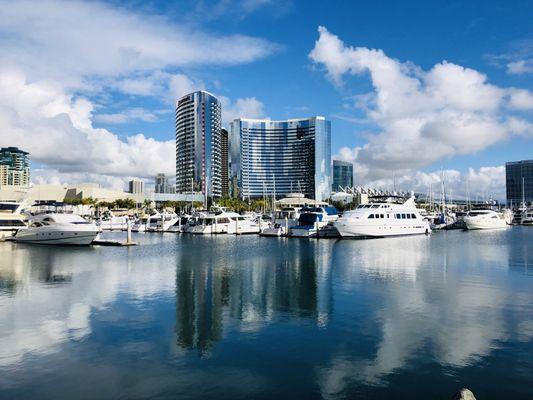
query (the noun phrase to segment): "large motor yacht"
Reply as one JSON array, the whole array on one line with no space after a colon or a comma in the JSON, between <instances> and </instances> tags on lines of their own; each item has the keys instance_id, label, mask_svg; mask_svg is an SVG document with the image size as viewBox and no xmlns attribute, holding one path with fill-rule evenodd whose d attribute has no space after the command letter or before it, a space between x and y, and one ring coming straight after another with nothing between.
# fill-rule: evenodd
<instances>
[{"instance_id":1,"label":"large motor yacht","mask_svg":"<svg viewBox=\"0 0 533 400\"><path fill-rule=\"evenodd\" d=\"M17 242L56 245L89 245L95 239L99 232L98 228L94 223L90 223L86 221L80 216L72 214L59 214L49 213L34 216L31 220L27 229L19 230L12 239Z\"/></svg>"},{"instance_id":2,"label":"large motor yacht","mask_svg":"<svg viewBox=\"0 0 533 400\"><path fill-rule=\"evenodd\" d=\"M469 230L492 229L501 229L506 228L509 222L507 216L502 213L486 209L488 210L474 210L469 212L463 219L467 229Z\"/></svg>"},{"instance_id":3,"label":"large motor yacht","mask_svg":"<svg viewBox=\"0 0 533 400\"><path fill-rule=\"evenodd\" d=\"M360 205L354 210L345 212L342 217L332 224L337 228L337 229L342 238L384 237L405 235L428 234L431 230L428 221L423 218L418 211L413 196L402 204L386 203L373 203Z\"/></svg>"},{"instance_id":4,"label":"large motor yacht","mask_svg":"<svg viewBox=\"0 0 533 400\"><path fill-rule=\"evenodd\" d=\"M23 214L23 209L24 207L22 203L10 202L0 202L0 239L13 236L19 229L26 229L26 218Z\"/></svg>"}]
</instances>

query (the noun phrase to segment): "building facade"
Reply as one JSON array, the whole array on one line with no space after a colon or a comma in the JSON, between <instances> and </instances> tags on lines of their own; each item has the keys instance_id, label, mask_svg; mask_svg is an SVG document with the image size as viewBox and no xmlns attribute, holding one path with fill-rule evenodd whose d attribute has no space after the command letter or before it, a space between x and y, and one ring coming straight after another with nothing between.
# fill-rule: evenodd
<instances>
[{"instance_id":1,"label":"building facade","mask_svg":"<svg viewBox=\"0 0 533 400\"><path fill-rule=\"evenodd\" d=\"M16 147L8 147L4 148L0 148L0 186L19 186L28 187L30 182L30 170L29 153L21 150Z\"/></svg>"},{"instance_id":2,"label":"building facade","mask_svg":"<svg viewBox=\"0 0 533 400\"><path fill-rule=\"evenodd\" d=\"M176 193L201 193L209 197L222 197L222 164L221 149L222 145L221 132L221 105L219 100L213 95L205 91L198 91L182 97L176 104Z\"/></svg>"},{"instance_id":3,"label":"building facade","mask_svg":"<svg viewBox=\"0 0 533 400\"><path fill-rule=\"evenodd\" d=\"M292 192L302 193L307 197L323 201L331 196L331 123L323 117L318 117L277 121L253 119L236 119L230 125L230 160L230 187L232 196L244 199L271 196L282 197Z\"/></svg>"},{"instance_id":4,"label":"building facade","mask_svg":"<svg viewBox=\"0 0 533 400\"><path fill-rule=\"evenodd\" d=\"M160 173L156 175L155 179L155 183L154 192L157 193L175 193L175 189L174 186L169 184L169 180L168 179L164 173Z\"/></svg>"},{"instance_id":5,"label":"building facade","mask_svg":"<svg viewBox=\"0 0 533 400\"><path fill-rule=\"evenodd\" d=\"M337 160L333 160L333 179L332 190L335 192L341 190L340 188L353 187L353 163Z\"/></svg>"},{"instance_id":6,"label":"building facade","mask_svg":"<svg viewBox=\"0 0 533 400\"><path fill-rule=\"evenodd\" d=\"M143 181L139 179L132 179L129 183L129 193L134 194L140 194L144 193L144 181Z\"/></svg>"},{"instance_id":7,"label":"building facade","mask_svg":"<svg viewBox=\"0 0 533 400\"><path fill-rule=\"evenodd\" d=\"M506 163L506 185L507 203L510 204L517 205L522 202L523 197L526 203L530 203L533 202L533 160L522 160L524 161L510 162Z\"/></svg>"},{"instance_id":8,"label":"building facade","mask_svg":"<svg viewBox=\"0 0 533 400\"><path fill-rule=\"evenodd\" d=\"M229 198L229 135L226 129L222 128L221 131L221 198Z\"/></svg>"}]
</instances>

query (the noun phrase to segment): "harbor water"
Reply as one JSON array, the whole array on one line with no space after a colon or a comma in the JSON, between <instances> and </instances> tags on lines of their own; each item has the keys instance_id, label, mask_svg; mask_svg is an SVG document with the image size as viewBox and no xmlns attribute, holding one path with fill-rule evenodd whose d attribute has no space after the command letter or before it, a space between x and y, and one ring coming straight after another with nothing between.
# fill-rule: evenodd
<instances>
[{"instance_id":1,"label":"harbor water","mask_svg":"<svg viewBox=\"0 0 533 400\"><path fill-rule=\"evenodd\" d=\"M224 235L200 236L152 233L132 235L139 247L61 247L0 243L0 399L276 399L411 398L448 399L461 387L469 387L478 399L532 399L533 391L533 227L515 227L498 231L448 231L425 236L367 240L316 240ZM125 239L125 233L105 233L106 238Z\"/></svg>"}]
</instances>

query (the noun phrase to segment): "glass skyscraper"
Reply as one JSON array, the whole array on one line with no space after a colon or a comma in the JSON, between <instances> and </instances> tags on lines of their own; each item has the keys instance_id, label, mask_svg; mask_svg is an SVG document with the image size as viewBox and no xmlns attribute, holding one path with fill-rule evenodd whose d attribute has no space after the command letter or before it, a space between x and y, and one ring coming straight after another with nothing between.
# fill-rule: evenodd
<instances>
[{"instance_id":1,"label":"glass skyscraper","mask_svg":"<svg viewBox=\"0 0 533 400\"><path fill-rule=\"evenodd\" d=\"M4 148L0 148L0 186L22 186L26 187L29 186L30 180L29 153L21 150L16 147L8 147Z\"/></svg>"},{"instance_id":2,"label":"glass skyscraper","mask_svg":"<svg viewBox=\"0 0 533 400\"><path fill-rule=\"evenodd\" d=\"M507 203L519 204L524 196L526 203L533 202L533 160L522 160L524 161L510 162L506 162L506 185Z\"/></svg>"},{"instance_id":3,"label":"glass skyscraper","mask_svg":"<svg viewBox=\"0 0 533 400\"><path fill-rule=\"evenodd\" d=\"M175 120L176 130L176 193L183 193L200 192L206 196L221 197L222 193L222 184L221 179L222 169L221 148L222 144L221 133L221 104L215 96L205 91L198 91L182 97L176 104L176 116Z\"/></svg>"},{"instance_id":4,"label":"glass skyscraper","mask_svg":"<svg viewBox=\"0 0 533 400\"><path fill-rule=\"evenodd\" d=\"M230 123L230 189L232 196L244 199L275 195L279 198L291 192L297 192L318 200L324 200L330 197L331 191L331 123L323 117L318 116L305 119L294 119L278 121L251 119L237 119Z\"/></svg>"},{"instance_id":5,"label":"glass skyscraper","mask_svg":"<svg viewBox=\"0 0 533 400\"><path fill-rule=\"evenodd\" d=\"M349 187L353 187L353 163L337 160L333 160L333 180L332 191L339 191L341 186L343 188Z\"/></svg>"}]
</instances>

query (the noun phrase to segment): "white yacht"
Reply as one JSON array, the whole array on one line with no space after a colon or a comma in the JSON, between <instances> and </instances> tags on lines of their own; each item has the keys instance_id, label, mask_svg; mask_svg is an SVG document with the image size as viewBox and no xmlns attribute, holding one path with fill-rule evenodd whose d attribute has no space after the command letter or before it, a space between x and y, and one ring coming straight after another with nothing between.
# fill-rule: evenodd
<instances>
[{"instance_id":1,"label":"white yacht","mask_svg":"<svg viewBox=\"0 0 533 400\"><path fill-rule=\"evenodd\" d=\"M34 216L30 221L28 228L23 230L19 230L13 238L15 242L42 244L59 245L88 245L95 239L99 232L98 227L93 223L89 223L79 216L74 214L61 214L49 213Z\"/></svg>"},{"instance_id":2,"label":"white yacht","mask_svg":"<svg viewBox=\"0 0 533 400\"><path fill-rule=\"evenodd\" d=\"M525 225L533 225L533 208L529 209L528 209L521 214L520 224Z\"/></svg>"},{"instance_id":3,"label":"white yacht","mask_svg":"<svg viewBox=\"0 0 533 400\"><path fill-rule=\"evenodd\" d=\"M23 203L11 202L0 202L0 239L13 236L19 229L26 229L26 217L23 213L23 209L24 207Z\"/></svg>"},{"instance_id":4,"label":"white yacht","mask_svg":"<svg viewBox=\"0 0 533 400\"><path fill-rule=\"evenodd\" d=\"M129 218L126 216L115 216L112 212L108 212L104 217L99 220L99 226L101 230L108 230L112 231L114 230L118 230L122 231L127 229L127 226Z\"/></svg>"},{"instance_id":5,"label":"white yacht","mask_svg":"<svg viewBox=\"0 0 533 400\"><path fill-rule=\"evenodd\" d=\"M169 227L166 231L169 232L179 233L183 233L185 232L189 221L191 217L192 216L185 214L179 216L173 225Z\"/></svg>"},{"instance_id":6,"label":"white yacht","mask_svg":"<svg viewBox=\"0 0 533 400\"><path fill-rule=\"evenodd\" d=\"M286 236L290 231L290 229L298 225L299 216L301 207L286 207L281 210L275 211L270 225L262 229L260 234L263 236Z\"/></svg>"},{"instance_id":7,"label":"white yacht","mask_svg":"<svg viewBox=\"0 0 533 400\"><path fill-rule=\"evenodd\" d=\"M333 224L337 229L342 238L381 237L422 234L428 234L431 230L429 222L422 217L418 211L413 196L402 204L386 203L374 203L359 205L355 210L347 211Z\"/></svg>"},{"instance_id":8,"label":"white yacht","mask_svg":"<svg viewBox=\"0 0 533 400\"><path fill-rule=\"evenodd\" d=\"M149 217L144 216L137 219L132 226L131 230L133 231L131 232L145 232Z\"/></svg>"},{"instance_id":9,"label":"white yacht","mask_svg":"<svg viewBox=\"0 0 533 400\"><path fill-rule=\"evenodd\" d=\"M465 225L468 230L493 229L502 229L507 227L507 217L502 213L486 209L488 210L477 210L469 211L467 215L463 219Z\"/></svg>"},{"instance_id":10,"label":"white yacht","mask_svg":"<svg viewBox=\"0 0 533 400\"><path fill-rule=\"evenodd\" d=\"M177 222L179 221L179 216L175 213L166 213L166 212L160 214L158 219L156 222L155 231L160 232L166 232L172 226ZM153 224L149 225L152 226Z\"/></svg>"},{"instance_id":11,"label":"white yacht","mask_svg":"<svg viewBox=\"0 0 533 400\"><path fill-rule=\"evenodd\" d=\"M226 234L229 230L230 220L227 216L222 214L218 215L212 213L208 213L200 216L195 219L193 226L192 223L186 231L193 234Z\"/></svg>"}]
</instances>

